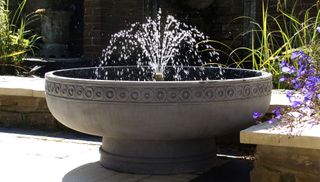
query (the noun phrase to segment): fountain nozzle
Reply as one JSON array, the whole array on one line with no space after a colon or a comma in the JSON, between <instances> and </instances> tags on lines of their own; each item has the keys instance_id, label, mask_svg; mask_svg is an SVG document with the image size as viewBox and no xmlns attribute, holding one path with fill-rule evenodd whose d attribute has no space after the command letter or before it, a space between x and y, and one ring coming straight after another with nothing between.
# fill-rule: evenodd
<instances>
[{"instance_id":1,"label":"fountain nozzle","mask_svg":"<svg viewBox=\"0 0 320 182\"><path fill-rule=\"evenodd\" d=\"M157 72L159 73L155 73L155 80L158 81L164 81L163 73L161 73Z\"/></svg>"}]
</instances>

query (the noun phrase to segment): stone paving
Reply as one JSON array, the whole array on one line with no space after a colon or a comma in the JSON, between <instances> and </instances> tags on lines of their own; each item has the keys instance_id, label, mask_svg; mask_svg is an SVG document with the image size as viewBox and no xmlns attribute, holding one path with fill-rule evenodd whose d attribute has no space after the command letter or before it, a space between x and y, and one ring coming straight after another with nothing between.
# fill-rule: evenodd
<instances>
[{"instance_id":1,"label":"stone paving","mask_svg":"<svg viewBox=\"0 0 320 182\"><path fill-rule=\"evenodd\" d=\"M134 182L138 181L145 182L157 182L161 181L180 182L189 181L198 176L199 175L194 174L168 175L157 176L155 175L140 175L120 173L102 168L98 162L99 158L99 154L98 149L100 145L100 142L73 139L69 139L21 134L2 132L0 132L0 181L3 182L85 182Z\"/></svg>"},{"instance_id":2,"label":"stone paving","mask_svg":"<svg viewBox=\"0 0 320 182\"><path fill-rule=\"evenodd\" d=\"M22 130L24 129L12 129L0 128L0 182L186 182L190 181L195 182L245 182L249 181L249 172L251 168L247 161L230 159L219 159L218 165L210 171L203 173L168 175L142 175L121 173L103 168L99 163L99 154L98 150L101 143L99 137L92 137L75 133L69 133L65 134L65 132L56 133Z\"/></svg>"}]
</instances>

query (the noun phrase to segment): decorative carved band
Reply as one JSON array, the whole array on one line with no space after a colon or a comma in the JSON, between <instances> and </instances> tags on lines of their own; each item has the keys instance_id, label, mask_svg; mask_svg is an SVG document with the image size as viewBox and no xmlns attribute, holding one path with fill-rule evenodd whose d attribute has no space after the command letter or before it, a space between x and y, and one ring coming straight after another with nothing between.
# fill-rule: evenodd
<instances>
[{"instance_id":1,"label":"decorative carved band","mask_svg":"<svg viewBox=\"0 0 320 182\"><path fill-rule=\"evenodd\" d=\"M46 80L45 89L47 95L72 99L80 100L127 103L137 102L146 103L170 103L181 102L185 103L200 102L209 102L220 101L237 100L257 97L266 96L271 94L272 86L271 79L267 79L261 81L251 82L220 85L200 84L198 85L175 87L171 86L167 88L151 86L137 87L139 86L114 86L116 84L103 86L102 85L82 84L59 83L54 81Z\"/></svg>"}]
</instances>

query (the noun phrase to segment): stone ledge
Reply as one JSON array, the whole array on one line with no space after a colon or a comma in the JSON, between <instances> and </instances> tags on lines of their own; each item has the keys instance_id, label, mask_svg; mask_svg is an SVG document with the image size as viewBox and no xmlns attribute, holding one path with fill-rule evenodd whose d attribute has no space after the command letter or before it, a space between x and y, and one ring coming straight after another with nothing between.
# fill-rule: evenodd
<instances>
[{"instance_id":1,"label":"stone ledge","mask_svg":"<svg viewBox=\"0 0 320 182\"><path fill-rule=\"evenodd\" d=\"M313 124L311 123L307 124L303 124L298 127L294 128L290 136L288 129L283 129L286 127L282 127L275 125L271 125L267 123L263 123L256 125L252 126L240 132L240 142L246 144L250 144L265 145L274 146L289 147L311 149L320 149L320 124ZM284 107L288 107L291 105L290 102L286 96L286 90L273 90L269 111L267 112L271 112L271 110L279 106Z\"/></svg>"},{"instance_id":2,"label":"stone ledge","mask_svg":"<svg viewBox=\"0 0 320 182\"><path fill-rule=\"evenodd\" d=\"M288 90L285 90L275 89L273 90L272 91L272 95L270 105L268 112L269 113L271 113L273 109L277 108L278 106L283 107L287 107L291 106L291 104L289 100L286 95L286 94Z\"/></svg>"},{"instance_id":3,"label":"stone ledge","mask_svg":"<svg viewBox=\"0 0 320 182\"><path fill-rule=\"evenodd\" d=\"M0 95L13 96L20 96L35 97L39 97L44 98L45 96L45 85L44 87L45 82L43 78L20 77L10 76L0 76Z\"/></svg>"},{"instance_id":4,"label":"stone ledge","mask_svg":"<svg viewBox=\"0 0 320 182\"><path fill-rule=\"evenodd\" d=\"M316 149L320 149L320 124L316 125L312 125L312 124L304 126L300 130L296 135L288 135L288 132L267 123L263 123L258 125L253 126L240 132L240 142L246 144L270 145L271 146L293 147L297 148Z\"/></svg>"}]
</instances>

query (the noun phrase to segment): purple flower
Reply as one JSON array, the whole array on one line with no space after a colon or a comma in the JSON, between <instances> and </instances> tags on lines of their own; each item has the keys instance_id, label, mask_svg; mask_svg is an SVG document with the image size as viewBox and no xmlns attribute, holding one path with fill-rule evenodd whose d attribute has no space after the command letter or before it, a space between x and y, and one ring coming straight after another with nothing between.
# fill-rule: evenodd
<instances>
[{"instance_id":1,"label":"purple flower","mask_svg":"<svg viewBox=\"0 0 320 182\"><path fill-rule=\"evenodd\" d=\"M287 78L284 76L282 76L279 80L279 82L282 82L287 81Z\"/></svg>"},{"instance_id":2,"label":"purple flower","mask_svg":"<svg viewBox=\"0 0 320 182\"><path fill-rule=\"evenodd\" d=\"M253 119L258 120L256 119L260 119L263 115L262 113L258 112L254 112L253 115Z\"/></svg>"},{"instance_id":3,"label":"purple flower","mask_svg":"<svg viewBox=\"0 0 320 182\"><path fill-rule=\"evenodd\" d=\"M289 110L301 115L297 117L302 117L307 115L310 116L315 113L319 113L320 95L320 60L318 56L314 56L313 51L319 56L319 50L318 48L320 44L317 41L315 45L311 42L310 47L306 44L307 48L311 48L311 52L305 52L301 50L295 51L291 54L291 61L287 62L283 60L280 65L280 68L284 74L279 80L280 83L286 81L291 87L298 91L299 95L296 95L291 91L286 94L287 97L291 103L291 110ZM272 111L273 115L272 119L268 121L271 124L279 120L283 117L287 117L287 113L282 112L280 108L277 108ZM320 25L317 30L320 34ZM317 48L314 50L313 46ZM292 62L293 64L289 64Z\"/></svg>"},{"instance_id":4,"label":"purple flower","mask_svg":"<svg viewBox=\"0 0 320 182\"><path fill-rule=\"evenodd\" d=\"M311 63L313 62L311 58L309 56L306 58L306 62L310 64Z\"/></svg>"},{"instance_id":5,"label":"purple flower","mask_svg":"<svg viewBox=\"0 0 320 182\"><path fill-rule=\"evenodd\" d=\"M290 83L291 83L291 85L295 88L293 89L297 90L303 87L303 85L300 80L296 79L298 78L293 78Z\"/></svg>"},{"instance_id":6,"label":"purple flower","mask_svg":"<svg viewBox=\"0 0 320 182\"><path fill-rule=\"evenodd\" d=\"M292 74L296 72L296 68L294 66L288 65L290 64L285 61L282 61L280 66L282 70L282 72L290 74Z\"/></svg>"},{"instance_id":7,"label":"purple flower","mask_svg":"<svg viewBox=\"0 0 320 182\"><path fill-rule=\"evenodd\" d=\"M320 82L320 78L316 76L310 76L307 78L305 84L306 82L306 87L311 88L315 88Z\"/></svg>"},{"instance_id":8,"label":"purple flower","mask_svg":"<svg viewBox=\"0 0 320 182\"><path fill-rule=\"evenodd\" d=\"M267 121L270 125L271 124L275 123L277 120L273 118Z\"/></svg>"},{"instance_id":9,"label":"purple flower","mask_svg":"<svg viewBox=\"0 0 320 182\"><path fill-rule=\"evenodd\" d=\"M281 115L282 117L281 112L281 107L278 106L277 108L272 110L272 112L275 116L273 117L278 120L281 119Z\"/></svg>"},{"instance_id":10,"label":"purple flower","mask_svg":"<svg viewBox=\"0 0 320 182\"><path fill-rule=\"evenodd\" d=\"M294 60L300 57L301 55L301 51L294 51L291 55L291 60Z\"/></svg>"},{"instance_id":11,"label":"purple flower","mask_svg":"<svg viewBox=\"0 0 320 182\"><path fill-rule=\"evenodd\" d=\"M320 32L320 27L317 27L317 30L319 34Z\"/></svg>"},{"instance_id":12,"label":"purple flower","mask_svg":"<svg viewBox=\"0 0 320 182\"><path fill-rule=\"evenodd\" d=\"M290 100L293 95L293 91L289 91L286 93L286 97Z\"/></svg>"},{"instance_id":13,"label":"purple flower","mask_svg":"<svg viewBox=\"0 0 320 182\"><path fill-rule=\"evenodd\" d=\"M304 102L308 101L312 99L314 93L312 92L306 92L308 93L304 94Z\"/></svg>"},{"instance_id":14,"label":"purple flower","mask_svg":"<svg viewBox=\"0 0 320 182\"><path fill-rule=\"evenodd\" d=\"M302 103L299 101L293 101L292 103L292 107L295 108L299 107Z\"/></svg>"},{"instance_id":15,"label":"purple flower","mask_svg":"<svg viewBox=\"0 0 320 182\"><path fill-rule=\"evenodd\" d=\"M282 60L280 64L280 67L286 66L288 63L284 60Z\"/></svg>"}]
</instances>

